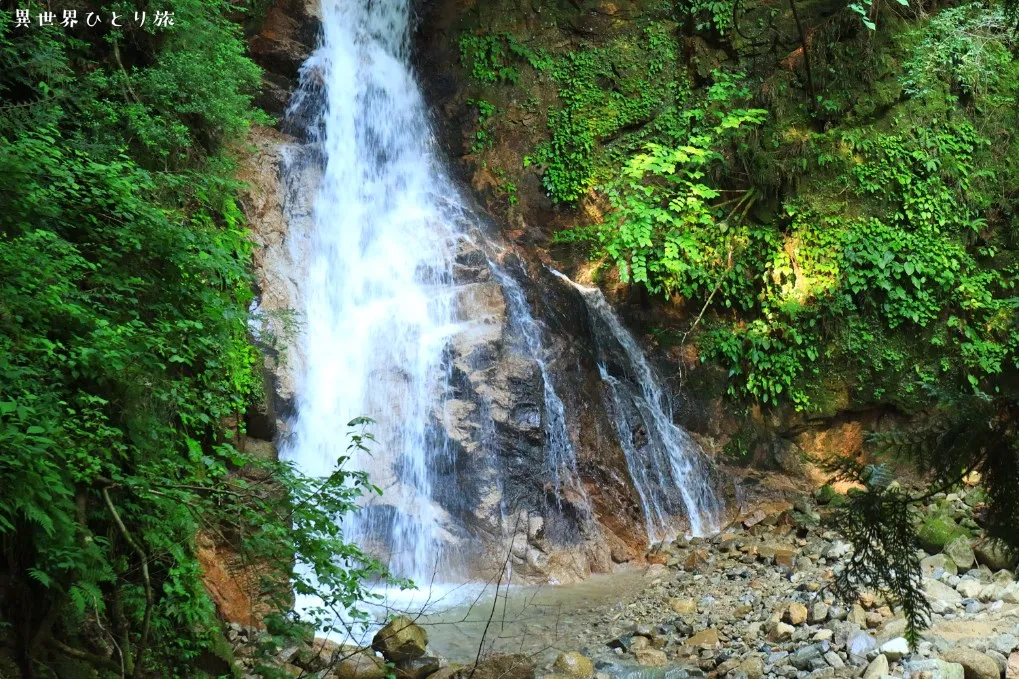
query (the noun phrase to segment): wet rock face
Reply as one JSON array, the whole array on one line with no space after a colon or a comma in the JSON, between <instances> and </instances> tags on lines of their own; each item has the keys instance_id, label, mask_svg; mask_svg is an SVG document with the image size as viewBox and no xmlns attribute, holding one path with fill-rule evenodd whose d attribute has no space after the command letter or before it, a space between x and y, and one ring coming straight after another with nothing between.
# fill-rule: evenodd
<instances>
[{"instance_id":1,"label":"wet rock face","mask_svg":"<svg viewBox=\"0 0 1019 679\"><path fill-rule=\"evenodd\" d=\"M484 568L498 568L508 555L516 578L566 582L613 569L613 550L619 563L631 560L642 552L646 538L623 458L602 403L595 356L590 352L585 306L574 290L553 276L525 270L521 261L511 257L500 264L500 275L512 277L536 318L519 318L520 310L512 308L512 282L499 281L485 253L464 241L456 256L457 309L464 328L452 338L448 354L452 390L436 423L455 449L436 486L453 491L439 496L445 510L473 535L493 538ZM567 434L577 460L577 475L571 479L561 475L557 486L549 458L549 407L539 360L528 351L521 323L540 323L546 371L565 410Z\"/></svg>"},{"instance_id":2,"label":"wet rock face","mask_svg":"<svg viewBox=\"0 0 1019 679\"><path fill-rule=\"evenodd\" d=\"M291 93L296 86L299 69L315 47L320 28L318 16L318 3L314 0L276 0L266 11L259 31L248 39L249 54L264 70L262 88L254 103L274 116L280 116L286 109Z\"/></svg>"}]
</instances>

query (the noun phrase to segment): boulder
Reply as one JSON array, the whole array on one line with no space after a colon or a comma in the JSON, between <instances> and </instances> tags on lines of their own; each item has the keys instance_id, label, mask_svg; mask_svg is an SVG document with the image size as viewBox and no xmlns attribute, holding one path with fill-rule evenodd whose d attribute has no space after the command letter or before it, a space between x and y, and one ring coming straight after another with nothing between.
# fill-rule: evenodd
<instances>
[{"instance_id":1,"label":"boulder","mask_svg":"<svg viewBox=\"0 0 1019 679\"><path fill-rule=\"evenodd\" d=\"M636 652L636 659L639 664L649 667L665 667L668 663L668 659L666 653L660 650L654 649L642 649Z\"/></svg>"},{"instance_id":2,"label":"boulder","mask_svg":"<svg viewBox=\"0 0 1019 679\"><path fill-rule=\"evenodd\" d=\"M817 602L810 608L809 621L812 624L820 624L826 621L829 615L829 607L825 604L821 602Z\"/></svg>"},{"instance_id":3,"label":"boulder","mask_svg":"<svg viewBox=\"0 0 1019 679\"><path fill-rule=\"evenodd\" d=\"M469 667L463 669L457 674L467 676L473 672L473 679L533 679L535 666L534 662L527 654L495 654L482 659L473 669Z\"/></svg>"},{"instance_id":4,"label":"boulder","mask_svg":"<svg viewBox=\"0 0 1019 679\"><path fill-rule=\"evenodd\" d=\"M760 679L764 673L764 663L763 659L757 656L749 656L742 661L736 668L737 672L744 674L749 679Z\"/></svg>"},{"instance_id":5,"label":"boulder","mask_svg":"<svg viewBox=\"0 0 1019 679\"><path fill-rule=\"evenodd\" d=\"M906 663L903 668L906 679L919 679L920 677L929 675L931 679L964 679L964 669L962 665L955 663L951 663L938 659L929 659L925 660L914 661Z\"/></svg>"},{"instance_id":6,"label":"boulder","mask_svg":"<svg viewBox=\"0 0 1019 679\"><path fill-rule=\"evenodd\" d=\"M967 578L963 578L955 588L961 597L970 598L978 598L984 586L979 581Z\"/></svg>"},{"instance_id":7,"label":"boulder","mask_svg":"<svg viewBox=\"0 0 1019 679\"><path fill-rule=\"evenodd\" d=\"M968 570L974 566L976 558L970 540L966 537L960 536L947 543L944 549L944 555L950 559L957 567L963 571Z\"/></svg>"},{"instance_id":8,"label":"boulder","mask_svg":"<svg viewBox=\"0 0 1019 679\"><path fill-rule=\"evenodd\" d=\"M890 661L896 661L909 654L910 648L908 641L903 637L896 637L882 644L879 651Z\"/></svg>"},{"instance_id":9,"label":"boulder","mask_svg":"<svg viewBox=\"0 0 1019 679\"><path fill-rule=\"evenodd\" d=\"M808 613L807 608L802 604L795 602L786 605L783 615L783 620L788 623L795 626L800 625L807 621Z\"/></svg>"},{"instance_id":10,"label":"boulder","mask_svg":"<svg viewBox=\"0 0 1019 679\"><path fill-rule=\"evenodd\" d=\"M426 654L427 636L423 628L417 625L408 616L397 616L382 628L374 637L372 643L372 648L381 653L388 661L397 662L418 658Z\"/></svg>"},{"instance_id":11,"label":"boulder","mask_svg":"<svg viewBox=\"0 0 1019 679\"><path fill-rule=\"evenodd\" d=\"M951 603L957 602L962 600L962 595L956 590L936 580L930 579L924 579L923 584L929 599L943 601Z\"/></svg>"},{"instance_id":12,"label":"boulder","mask_svg":"<svg viewBox=\"0 0 1019 679\"><path fill-rule=\"evenodd\" d=\"M383 679L390 673L382 659L378 658L370 649L353 649L349 647L343 647L339 651L333 667L333 676L337 679Z\"/></svg>"},{"instance_id":13,"label":"boulder","mask_svg":"<svg viewBox=\"0 0 1019 679\"><path fill-rule=\"evenodd\" d=\"M925 521L918 534L921 545L929 552L935 553L941 552L948 543L961 535L967 535L966 531L957 524L951 517L943 515L935 515L930 517Z\"/></svg>"},{"instance_id":14,"label":"boulder","mask_svg":"<svg viewBox=\"0 0 1019 679\"><path fill-rule=\"evenodd\" d=\"M795 630L795 628L785 623L779 622L774 624L768 633L768 640L774 642L781 642L790 640Z\"/></svg>"},{"instance_id":15,"label":"boulder","mask_svg":"<svg viewBox=\"0 0 1019 679\"><path fill-rule=\"evenodd\" d=\"M590 679L594 674L594 665L590 659L578 652L566 652L559 655L553 665L553 670L558 674L575 679Z\"/></svg>"},{"instance_id":16,"label":"boulder","mask_svg":"<svg viewBox=\"0 0 1019 679\"><path fill-rule=\"evenodd\" d=\"M977 543L974 547L975 556L977 561L994 571L1014 569L1019 561L1019 553L998 541L986 539Z\"/></svg>"},{"instance_id":17,"label":"boulder","mask_svg":"<svg viewBox=\"0 0 1019 679\"><path fill-rule=\"evenodd\" d=\"M946 554L936 554L922 559L920 563L922 573L924 577L938 579L943 574L958 575L958 565Z\"/></svg>"},{"instance_id":18,"label":"boulder","mask_svg":"<svg viewBox=\"0 0 1019 679\"><path fill-rule=\"evenodd\" d=\"M998 635L991 640L991 648L1001 653L1007 657L1011 653L1019 647L1019 637L1012 634L1004 633Z\"/></svg>"},{"instance_id":19,"label":"boulder","mask_svg":"<svg viewBox=\"0 0 1019 679\"><path fill-rule=\"evenodd\" d=\"M1015 652L1010 655L1007 664L1005 674L1005 679L1019 679L1019 652Z\"/></svg>"},{"instance_id":20,"label":"boulder","mask_svg":"<svg viewBox=\"0 0 1019 679\"><path fill-rule=\"evenodd\" d=\"M424 679L432 675L440 669L442 665L442 661L438 658L429 656L422 656L422 657L401 661L394 664L394 674L397 679Z\"/></svg>"},{"instance_id":21,"label":"boulder","mask_svg":"<svg viewBox=\"0 0 1019 679\"><path fill-rule=\"evenodd\" d=\"M877 642L870 634L861 631L851 635L847 638L846 645L847 652L851 655L864 658L874 649L877 647Z\"/></svg>"},{"instance_id":22,"label":"boulder","mask_svg":"<svg viewBox=\"0 0 1019 679\"><path fill-rule=\"evenodd\" d=\"M959 663L964 669L965 679L1000 679L1000 670L996 661L987 655L973 649L955 647L947 650L943 655L943 660L952 663Z\"/></svg>"},{"instance_id":23,"label":"boulder","mask_svg":"<svg viewBox=\"0 0 1019 679\"><path fill-rule=\"evenodd\" d=\"M714 648L721 642L717 631L713 629L709 628L697 633L686 640L687 645L704 648Z\"/></svg>"},{"instance_id":24,"label":"boulder","mask_svg":"<svg viewBox=\"0 0 1019 679\"><path fill-rule=\"evenodd\" d=\"M889 664L887 659L884 655L878 654L876 658L869 663L862 676L862 679L880 679L889 674Z\"/></svg>"}]
</instances>

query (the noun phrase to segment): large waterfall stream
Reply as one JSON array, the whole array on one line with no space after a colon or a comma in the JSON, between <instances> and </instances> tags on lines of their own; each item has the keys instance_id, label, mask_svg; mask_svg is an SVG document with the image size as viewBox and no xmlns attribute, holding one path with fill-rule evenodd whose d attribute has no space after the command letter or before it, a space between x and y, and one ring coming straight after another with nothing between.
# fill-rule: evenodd
<instances>
[{"instance_id":1,"label":"large waterfall stream","mask_svg":"<svg viewBox=\"0 0 1019 679\"><path fill-rule=\"evenodd\" d=\"M346 448L346 423L359 415L376 419L374 453L353 460L385 492L345 524L345 536L379 554L395 573L423 582L462 579L465 545L479 538L452 509L468 491L454 474L466 462L440 426L455 404L450 352L455 337L477 320L458 305L457 249L484 229L474 224L436 154L422 96L409 61L410 0L323 0L321 45L302 69L301 86L291 105L288 124L307 140L284 169L292 193L314 186L314 195L293 200L308 206L304 229L292 228L290 249L300 271L287 272L296 287L302 328L296 359L296 415L282 453L311 475L327 475ZM701 471L696 443L672 423L668 400L635 341L626 333L607 304L589 301L594 325L607 327L624 348L620 355L631 381L603 372L615 405L616 429L653 540L673 535L677 518L687 518L692 532L710 530L718 507ZM535 319L519 284L489 255L487 264L501 290L520 356L537 366L542 385L539 415L546 464L534 474L548 478L556 506L568 491L586 523L591 517L568 424L569 417L545 355L546 327ZM471 463L485 466L496 478L501 472L493 451L483 447ZM630 428L635 408L651 444L639 443ZM495 405L488 402L477 410L482 421ZM494 428L490 420L472 424L484 433ZM302 173L314 175L314 183L301 182ZM487 539L500 538L485 528Z\"/></svg>"},{"instance_id":2,"label":"large waterfall stream","mask_svg":"<svg viewBox=\"0 0 1019 679\"><path fill-rule=\"evenodd\" d=\"M435 458L444 454L441 441L429 440L427 423L436 395L443 392L442 354L456 324L451 287L456 221L445 214L444 205L457 198L429 149L431 138L419 89L408 63L409 8L406 0L323 1L323 43L303 67L301 88L290 110L303 112L309 99L319 98L317 115L308 116L308 132L325 160L313 211L314 229L303 255L311 258L301 289L305 326L301 347L303 369L298 384L298 415L289 454L309 473L327 473L345 448L346 422L362 414L376 419L377 457L360 456L354 464L370 473L373 482L384 489L384 506L352 516L346 537L365 545L385 539L391 568L399 574L420 576L434 568L443 540L443 519L434 501L431 468Z\"/></svg>"}]
</instances>

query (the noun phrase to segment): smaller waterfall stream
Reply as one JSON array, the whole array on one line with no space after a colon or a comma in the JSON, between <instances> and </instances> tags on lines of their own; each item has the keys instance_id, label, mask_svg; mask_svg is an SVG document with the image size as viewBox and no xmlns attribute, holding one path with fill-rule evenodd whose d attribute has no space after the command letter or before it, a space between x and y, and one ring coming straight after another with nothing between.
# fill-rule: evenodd
<instances>
[{"instance_id":1,"label":"smaller waterfall stream","mask_svg":"<svg viewBox=\"0 0 1019 679\"><path fill-rule=\"evenodd\" d=\"M649 539L652 543L675 538L677 519L686 516L692 535L704 535L718 530L722 507L711 482L708 466L702 449L674 420L674 404L637 341L622 324L600 290L579 285L560 272L552 271L580 291L590 313L599 356L599 372L607 387L616 430L634 484L641 501ZM623 373L614 376L613 369Z\"/></svg>"},{"instance_id":2,"label":"smaller waterfall stream","mask_svg":"<svg viewBox=\"0 0 1019 679\"><path fill-rule=\"evenodd\" d=\"M538 365L543 385L545 432L547 450L546 455L548 470L552 475L554 491L557 504L561 509L564 486L568 487L584 498L584 504L588 504L579 476L575 451L568 432L564 404L556 392L545 354L546 349L542 337L544 330L534 318L521 286L501 266L492 263L493 274L503 289L511 322L520 330L527 355Z\"/></svg>"}]
</instances>

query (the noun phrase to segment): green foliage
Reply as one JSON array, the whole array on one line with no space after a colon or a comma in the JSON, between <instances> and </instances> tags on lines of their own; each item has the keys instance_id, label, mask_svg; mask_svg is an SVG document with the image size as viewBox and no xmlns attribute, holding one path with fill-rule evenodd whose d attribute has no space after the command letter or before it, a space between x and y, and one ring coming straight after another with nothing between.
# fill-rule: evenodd
<instances>
[{"instance_id":1,"label":"green foliage","mask_svg":"<svg viewBox=\"0 0 1019 679\"><path fill-rule=\"evenodd\" d=\"M954 99L967 98L984 98L995 94L1003 84L1009 86L1016 81L1015 64L1010 52L1014 49L1014 34L1011 28L1016 22L1009 22L1001 8L988 7L975 3L944 9L932 18L928 24L907 34L905 40L918 43L905 63L901 80L905 91L911 96L930 97L946 93Z\"/></svg>"},{"instance_id":2,"label":"green foliage","mask_svg":"<svg viewBox=\"0 0 1019 679\"><path fill-rule=\"evenodd\" d=\"M173 0L157 8L176 12L173 30L97 28L86 40L70 37L60 26L12 32L11 11L0 11L0 197L0 432L0 547L3 553L0 619L17 632L5 637L26 671L77 649L99 672L132 675L188 676L195 661L220 640L219 623L201 579L195 534L223 534L265 575L281 614L290 608L290 593L316 591L329 611L348 610L365 596L362 579L380 574L380 566L343 541L338 520L370 486L362 475L338 471L327 479L307 479L287 464L256 460L235 446L241 413L261 397L261 358L250 343L248 307L251 301L250 244L235 197L238 187L228 150L252 122L267 120L251 104L260 71L245 55L241 31L230 21L244 6L223 1ZM97 629L103 636L101 647L85 643ZM100 648L119 648L122 655L97 655ZM153 14L156 8L143 3L132 8ZM370 440L359 432L353 444L361 447Z\"/></svg>"},{"instance_id":3,"label":"green foliage","mask_svg":"<svg viewBox=\"0 0 1019 679\"><path fill-rule=\"evenodd\" d=\"M863 485L866 490L850 490L845 503L835 508L828 522L848 539L853 548L852 554L836 571L832 589L841 600L850 605L857 600L861 589L869 589L883 593L900 606L906 621L905 636L914 647L930 620L931 609L922 586L919 545L914 528L915 519L911 498L894 483L887 468L879 465L862 465L848 459L838 461L835 478Z\"/></svg>"},{"instance_id":4,"label":"green foliage","mask_svg":"<svg viewBox=\"0 0 1019 679\"><path fill-rule=\"evenodd\" d=\"M489 127L490 121L496 109L492 104L484 100L468 100L468 105L477 107L478 112L477 121L477 128L471 150L472 153L478 153L492 147L494 142L492 133Z\"/></svg>"},{"instance_id":5,"label":"green foliage","mask_svg":"<svg viewBox=\"0 0 1019 679\"><path fill-rule=\"evenodd\" d=\"M699 31L709 30L720 36L726 35L733 27L734 0L689 0L682 5L682 11L694 20L695 29Z\"/></svg>"}]
</instances>

